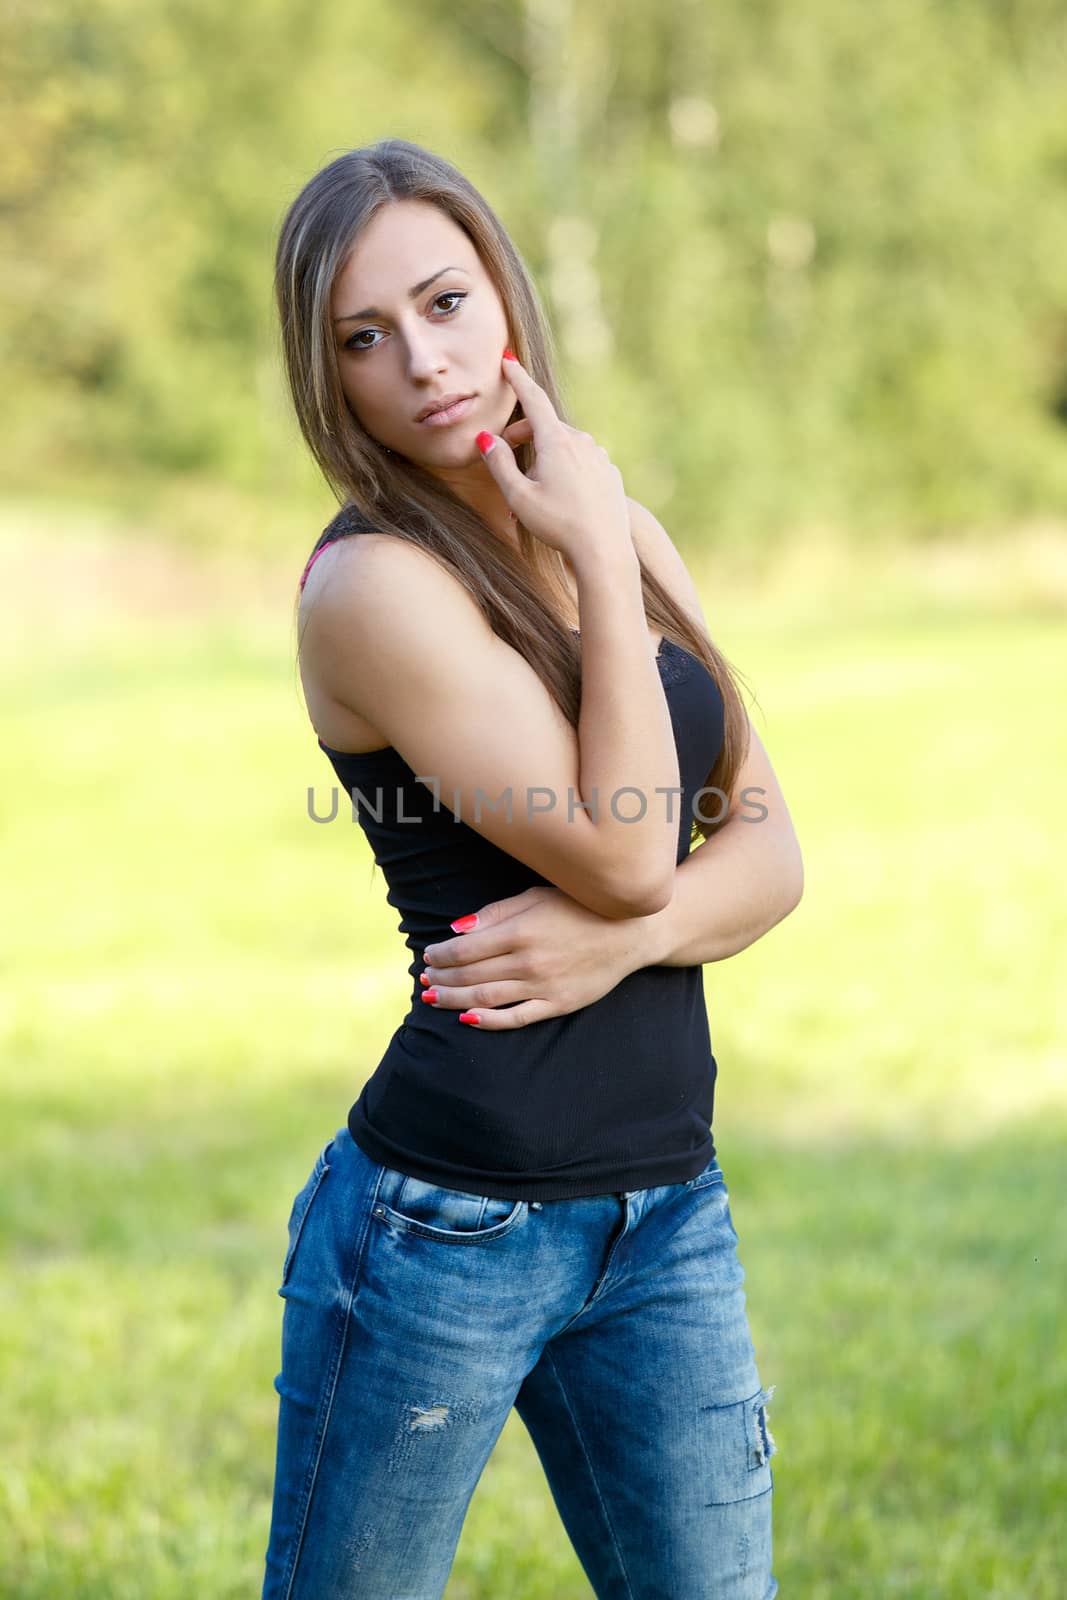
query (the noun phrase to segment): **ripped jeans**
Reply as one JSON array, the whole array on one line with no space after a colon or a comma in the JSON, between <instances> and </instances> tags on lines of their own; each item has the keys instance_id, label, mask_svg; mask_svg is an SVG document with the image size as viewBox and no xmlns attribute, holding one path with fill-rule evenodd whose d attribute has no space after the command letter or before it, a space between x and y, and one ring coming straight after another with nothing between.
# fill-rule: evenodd
<instances>
[{"instance_id":1,"label":"ripped jeans","mask_svg":"<svg viewBox=\"0 0 1067 1600\"><path fill-rule=\"evenodd\" d=\"M276 1468L263 1600L438 1600L444 1593L470 1498L513 1405L531 1437L567 1533L598 1600L771 1600L779 1588L771 1572L772 1437L750 1334L725 1180L716 1158L690 1182L544 1203L490 1198L430 1185L370 1160L343 1127L321 1152L293 1204L279 1294L284 1297Z\"/></svg>"}]
</instances>

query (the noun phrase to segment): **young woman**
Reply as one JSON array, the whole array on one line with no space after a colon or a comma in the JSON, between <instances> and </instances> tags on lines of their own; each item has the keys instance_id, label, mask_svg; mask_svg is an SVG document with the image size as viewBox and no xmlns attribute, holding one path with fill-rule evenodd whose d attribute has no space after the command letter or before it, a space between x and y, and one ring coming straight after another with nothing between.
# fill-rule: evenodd
<instances>
[{"instance_id":1,"label":"young woman","mask_svg":"<svg viewBox=\"0 0 1067 1600\"><path fill-rule=\"evenodd\" d=\"M346 1121L322 1149L292 1206L280 1291L285 1301L273 1515L266 1557L265 1600L426 1600L443 1595L471 1493L513 1405L530 1432L567 1531L599 1600L770 1600L773 1441L749 1328L726 1183L710 1132L715 1077L700 967L751 943L795 907L803 887L799 851L782 795L676 550L655 517L630 497L603 447L564 419L538 296L513 244L489 205L454 167L415 144L396 139L334 159L296 197L281 226L275 274L286 370L303 436L343 507L311 551L299 601L299 660L310 718L337 777L353 797L411 954L411 1004Z\"/></svg>"}]
</instances>

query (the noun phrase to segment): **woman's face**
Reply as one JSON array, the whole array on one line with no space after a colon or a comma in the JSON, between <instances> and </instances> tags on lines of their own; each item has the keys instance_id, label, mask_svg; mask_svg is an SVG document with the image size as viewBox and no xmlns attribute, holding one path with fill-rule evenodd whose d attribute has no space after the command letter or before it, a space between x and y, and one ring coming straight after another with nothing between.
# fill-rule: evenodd
<instances>
[{"instance_id":1,"label":"woman's face","mask_svg":"<svg viewBox=\"0 0 1067 1600\"><path fill-rule=\"evenodd\" d=\"M434 205L423 201L392 201L374 216L337 276L330 302L341 382L352 414L378 442L459 486L466 480L483 489L488 475L474 439L482 428L500 434L515 406L516 395L502 374L501 358L510 336L502 301L467 234ZM454 393L473 397L458 420L434 427L417 419L424 406Z\"/></svg>"}]
</instances>

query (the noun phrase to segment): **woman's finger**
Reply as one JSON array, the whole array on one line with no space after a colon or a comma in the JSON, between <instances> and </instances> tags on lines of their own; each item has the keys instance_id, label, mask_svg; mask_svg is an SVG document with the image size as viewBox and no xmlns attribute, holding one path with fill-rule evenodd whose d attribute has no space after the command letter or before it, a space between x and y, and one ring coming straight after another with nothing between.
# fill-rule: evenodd
<instances>
[{"instance_id":1,"label":"woman's finger","mask_svg":"<svg viewBox=\"0 0 1067 1600\"><path fill-rule=\"evenodd\" d=\"M532 425L527 418L520 418L503 429L500 436L513 448L525 442L531 441L534 436Z\"/></svg>"},{"instance_id":2,"label":"woman's finger","mask_svg":"<svg viewBox=\"0 0 1067 1600\"><path fill-rule=\"evenodd\" d=\"M468 961L449 966L439 963L426 963L420 975L420 982L423 989L443 984L460 989L473 983L497 982L511 980L522 982L526 976L524 970L525 964L520 953L506 951L496 955L488 955L476 959L472 956Z\"/></svg>"},{"instance_id":3,"label":"woman's finger","mask_svg":"<svg viewBox=\"0 0 1067 1600\"><path fill-rule=\"evenodd\" d=\"M461 1011L478 1006L499 1006L530 999L530 984L517 980L499 980L471 985L434 985L422 991L422 1003L440 1009Z\"/></svg>"},{"instance_id":4,"label":"woman's finger","mask_svg":"<svg viewBox=\"0 0 1067 1600\"><path fill-rule=\"evenodd\" d=\"M544 1000L534 999L502 1010L480 1007L469 1010L469 1020L458 1024L462 1027L477 1027L482 1031L502 1031L521 1028L531 1023L562 1014L559 1008Z\"/></svg>"},{"instance_id":5,"label":"woman's finger","mask_svg":"<svg viewBox=\"0 0 1067 1600\"><path fill-rule=\"evenodd\" d=\"M539 489L534 481L522 472L510 446L501 452L498 447L498 440L506 443L501 435L495 435L484 429L476 436L476 442L491 476L496 482L513 516L521 515L526 522Z\"/></svg>"},{"instance_id":6,"label":"woman's finger","mask_svg":"<svg viewBox=\"0 0 1067 1600\"><path fill-rule=\"evenodd\" d=\"M522 404L525 417L531 424L535 441L538 431L563 426L547 393L526 371L518 360L502 357L503 371Z\"/></svg>"}]
</instances>

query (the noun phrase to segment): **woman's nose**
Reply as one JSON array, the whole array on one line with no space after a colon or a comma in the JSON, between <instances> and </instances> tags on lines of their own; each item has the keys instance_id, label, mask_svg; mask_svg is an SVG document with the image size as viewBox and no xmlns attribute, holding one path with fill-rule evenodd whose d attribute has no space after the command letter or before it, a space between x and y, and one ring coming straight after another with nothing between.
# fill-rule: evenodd
<instances>
[{"instance_id":1,"label":"woman's nose","mask_svg":"<svg viewBox=\"0 0 1067 1600\"><path fill-rule=\"evenodd\" d=\"M409 375L412 379L428 378L447 369L439 351L435 350L429 340L414 340L409 342L407 352L407 363Z\"/></svg>"}]
</instances>

